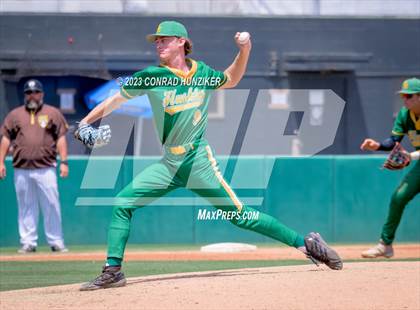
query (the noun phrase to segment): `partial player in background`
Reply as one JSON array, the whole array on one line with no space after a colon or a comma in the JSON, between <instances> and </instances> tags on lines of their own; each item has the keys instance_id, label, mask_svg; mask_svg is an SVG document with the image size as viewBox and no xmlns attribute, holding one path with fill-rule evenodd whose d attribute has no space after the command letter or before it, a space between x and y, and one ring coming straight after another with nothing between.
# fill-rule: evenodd
<instances>
[{"instance_id":1,"label":"partial player in background","mask_svg":"<svg viewBox=\"0 0 420 310\"><path fill-rule=\"evenodd\" d=\"M367 251L362 252L362 257L368 258L385 257L390 258L394 255L392 244L405 207L420 191L420 119L420 80L416 78L412 78L403 82L402 88L399 92L404 103L404 107L399 112L394 124L391 137L380 143L372 139L365 139L361 146L361 150L380 151L392 151L383 167L392 170L401 169L407 166L413 161L412 165L414 166L404 178L393 194L391 198L387 219L382 229L381 236L378 244ZM399 144L403 138L407 134L411 142L416 151L411 153L406 152Z\"/></svg>"},{"instance_id":2,"label":"partial player in background","mask_svg":"<svg viewBox=\"0 0 420 310\"><path fill-rule=\"evenodd\" d=\"M58 151L61 160L59 165L60 177L68 177L67 144L65 135L68 129L68 125L60 111L54 107L43 103L44 91L40 81L32 79L24 84L24 105L13 110L7 115L1 128L2 137L0 147L0 180L6 177L5 157L10 145L13 147L14 180L18 205L18 218L20 241L22 246L17 252L22 253L36 252L38 235L37 231L39 212L40 207L43 214L46 239L53 252L68 252L64 244L61 223L61 214L56 172L56 156Z\"/></svg>"},{"instance_id":3,"label":"partial player in background","mask_svg":"<svg viewBox=\"0 0 420 310\"><path fill-rule=\"evenodd\" d=\"M241 216L229 220L236 226L259 233L294 247L306 254L316 264L322 262L332 269L341 270L343 265L337 253L328 246L318 233L309 233L305 238L273 217L253 209L243 204L220 173L213 151L204 137L207 125L208 107L211 90L235 87L242 78L245 72L251 48L250 34L236 33L234 40L239 50L233 62L224 72L216 71L201 61L196 61L185 57L192 51L192 43L184 26L176 21L165 21L159 25L156 32L146 38L155 44L160 66L152 66L134 74L130 81L143 81L141 85L123 84L120 92L101 103L84 118L75 134L88 147L101 146L108 142L111 134L109 127L93 128L90 124L105 116L129 99L147 94L152 106L155 124L164 150L164 155L161 161L148 167L138 175L117 195L124 200L136 200L135 204L124 204L114 207L110 226L108 232L108 245L107 262L101 275L92 281L82 286L80 290L92 290L125 285L126 281L121 269L125 248L129 235L131 221L134 211L171 191L181 187L187 187L210 202L213 206L226 212L238 212ZM151 78L159 78L168 82L162 85L152 86L144 85ZM245 215L251 212L260 214L257 219L249 219Z\"/></svg>"}]
</instances>

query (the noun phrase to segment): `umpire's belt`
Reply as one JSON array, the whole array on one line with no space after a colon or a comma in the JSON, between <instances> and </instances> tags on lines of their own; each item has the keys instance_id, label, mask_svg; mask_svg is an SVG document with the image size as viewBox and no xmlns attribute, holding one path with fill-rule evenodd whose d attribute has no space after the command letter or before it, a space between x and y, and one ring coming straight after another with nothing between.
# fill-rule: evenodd
<instances>
[{"instance_id":1,"label":"umpire's belt","mask_svg":"<svg viewBox=\"0 0 420 310\"><path fill-rule=\"evenodd\" d=\"M174 146L164 146L164 152L167 153L175 155L182 155L186 153L191 150L194 150L196 147L195 143L188 143L186 144Z\"/></svg>"}]
</instances>

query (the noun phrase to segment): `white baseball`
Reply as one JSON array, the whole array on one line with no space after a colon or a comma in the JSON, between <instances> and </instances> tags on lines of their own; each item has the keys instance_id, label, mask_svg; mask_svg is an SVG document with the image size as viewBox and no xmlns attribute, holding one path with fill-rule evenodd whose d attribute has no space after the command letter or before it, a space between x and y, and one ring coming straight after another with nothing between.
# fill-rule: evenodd
<instances>
[{"instance_id":1,"label":"white baseball","mask_svg":"<svg viewBox=\"0 0 420 310\"><path fill-rule=\"evenodd\" d=\"M238 42L241 44L244 44L248 42L250 37L250 34L247 32L241 32L238 38Z\"/></svg>"}]
</instances>

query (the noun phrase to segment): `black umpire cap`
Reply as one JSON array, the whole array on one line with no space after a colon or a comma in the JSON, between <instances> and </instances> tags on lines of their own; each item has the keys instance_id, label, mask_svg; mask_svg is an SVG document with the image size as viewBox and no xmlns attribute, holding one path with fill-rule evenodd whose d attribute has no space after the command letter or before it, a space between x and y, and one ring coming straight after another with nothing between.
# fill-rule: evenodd
<instances>
[{"instance_id":1,"label":"black umpire cap","mask_svg":"<svg viewBox=\"0 0 420 310\"><path fill-rule=\"evenodd\" d=\"M43 92L43 86L41 82L35 79L29 79L24 85L24 92L29 91L38 91Z\"/></svg>"}]
</instances>

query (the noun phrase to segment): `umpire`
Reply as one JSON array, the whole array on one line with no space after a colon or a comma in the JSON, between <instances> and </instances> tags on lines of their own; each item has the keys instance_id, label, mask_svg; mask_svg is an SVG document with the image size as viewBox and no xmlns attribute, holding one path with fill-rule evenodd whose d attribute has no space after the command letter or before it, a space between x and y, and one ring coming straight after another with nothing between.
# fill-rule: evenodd
<instances>
[{"instance_id":1,"label":"umpire","mask_svg":"<svg viewBox=\"0 0 420 310\"><path fill-rule=\"evenodd\" d=\"M13 152L14 180L18 205L18 222L21 247L17 252L22 253L36 252L38 235L37 230L39 211L39 206L43 214L46 239L53 252L67 252L63 238L61 223L61 216L56 173L56 156L58 151L61 160L60 165L60 177L68 177L67 144L65 136L68 126L61 112L57 109L43 103L44 91L40 81L32 79L24 83L24 105L14 109L7 115L1 128L2 139L0 145L0 179L6 178L5 157L11 145Z\"/></svg>"}]
</instances>

